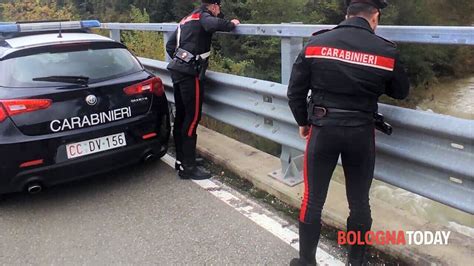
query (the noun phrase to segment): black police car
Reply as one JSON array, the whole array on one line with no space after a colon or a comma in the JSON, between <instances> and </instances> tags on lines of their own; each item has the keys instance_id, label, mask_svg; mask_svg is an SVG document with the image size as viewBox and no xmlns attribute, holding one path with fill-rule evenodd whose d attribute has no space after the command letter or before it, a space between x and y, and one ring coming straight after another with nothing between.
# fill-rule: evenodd
<instances>
[{"instance_id":1,"label":"black police car","mask_svg":"<svg viewBox=\"0 0 474 266\"><path fill-rule=\"evenodd\" d=\"M0 23L0 194L25 190L32 193L40 191L43 187L91 175L152 158L162 156L166 153L170 129L168 105L161 79L149 73L123 44L89 32L89 28L101 26L98 21L68 22Z\"/></svg>"}]
</instances>

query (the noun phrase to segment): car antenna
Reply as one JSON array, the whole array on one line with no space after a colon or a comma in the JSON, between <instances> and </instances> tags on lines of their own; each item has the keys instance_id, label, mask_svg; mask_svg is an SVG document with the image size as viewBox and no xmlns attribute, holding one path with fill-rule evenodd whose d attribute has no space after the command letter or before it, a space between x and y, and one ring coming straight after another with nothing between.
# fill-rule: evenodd
<instances>
[{"instance_id":1,"label":"car antenna","mask_svg":"<svg viewBox=\"0 0 474 266\"><path fill-rule=\"evenodd\" d=\"M58 38L62 38L62 25L60 21L59 23L59 33Z\"/></svg>"}]
</instances>

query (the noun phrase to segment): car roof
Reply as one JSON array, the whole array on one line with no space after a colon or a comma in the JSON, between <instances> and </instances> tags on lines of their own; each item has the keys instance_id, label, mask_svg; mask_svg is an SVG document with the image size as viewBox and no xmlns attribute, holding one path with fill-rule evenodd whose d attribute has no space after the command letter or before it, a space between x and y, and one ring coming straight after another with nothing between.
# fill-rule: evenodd
<instances>
[{"instance_id":1,"label":"car roof","mask_svg":"<svg viewBox=\"0 0 474 266\"><path fill-rule=\"evenodd\" d=\"M58 33L50 33L46 34L38 34L26 36L12 38L4 40L12 49L20 49L34 47L51 45L69 43L87 42L106 41L113 41L112 39L102 36L96 34L86 33L62 33L60 38Z\"/></svg>"},{"instance_id":2,"label":"car roof","mask_svg":"<svg viewBox=\"0 0 474 266\"><path fill-rule=\"evenodd\" d=\"M36 34L18 37L9 38L4 40L0 41L0 60L9 54L13 53L13 52L25 49L45 46L54 45L75 43L88 42L117 42L111 39L100 35L89 33L63 33L61 38L58 37L59 33L46 33L44 34Z\"/></svg>"}]
</instances>

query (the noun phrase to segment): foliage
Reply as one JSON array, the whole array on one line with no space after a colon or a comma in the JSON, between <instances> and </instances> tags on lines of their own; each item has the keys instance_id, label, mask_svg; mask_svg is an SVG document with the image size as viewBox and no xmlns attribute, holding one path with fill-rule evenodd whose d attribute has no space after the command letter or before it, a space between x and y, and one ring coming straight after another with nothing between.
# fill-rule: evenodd
<instances>
[{"instance_id":1,"label":"foliage","mask_svg":"<svg viewBox=\"0 0 474 266\"><path fill-rule=\"evenodd\" d=\"M231 9L228 13L244 18L247 23L263 23L302 22L306 24L337 24L344 19L345 10L344 1L340 0L310 0L282 1L249 0L238 3L227 1L225 6ZM461 77L474 73L473 52L470 47L430 45L400 44L401 57L415 86L426 87L443 77ZM451 1L445 0L415 0L411 1L391 0L389 8L384 9L381 24L390 25L470 25L474 22L472 0ZM220 39L222 54L237 60L251 60L255 63L248 67L246 75L253 77L276 81L280 81L280 44L279 39L251 37L245 37L235 38L225 37Z\"/></svg>"},{"instance_id":2,"label":"foliage","mask_svg":"<svg viewBox=\"0 0 474 266\"><path fill-rule=\"evenodd\" d=\"M336 0L314 0L312 1L306 1L303 12L304 16L302 21L307 24L336 24L344 19L345 8L344 1Z\"/></svg>"},{"instance_id":3,"label":"foliage","mask_svg":"<svg viewBox=\"0 0 474 266\"><path fill-rule=\"evenodd\" d=\"M164 43L162 34L157 33L153 32L137 31L128 31L126 32L122 32L121 37L123 43L127 45L128 48L138 56L146 57L159 60L164 60L165 56L164 51ZM131 6L130 17L130 21L133 23L150 23L150 18L146 10L141 10L135 6Z\"/></svg>"},{"instance_id":4,"label":"foliage","mask_svg":"<svg viewBox=\"0 0 474 266\"><path fill-rule=\"evenodd\" d=\"M433 45L425 45L401 44L399 47L402 60L406 67L413 83L417 86L423 87L427 87L437 82L439 78L450 76L459 77L474 73L473 53L469 47ZM461 25L468 25L474 23L473 12L473 6L470 1L420 0L407 1L397 0L390 1L392 5L383 16L383 20L386 24L403 25L444 25L448 26Z\"/></svg>"},{"instance_id":5,"label":"foliage","mask_svg":"<svg viewBox=\"0 0 474 266\"><path fill-rule=\"evenodd\" d=\"M200 0L28 0L22 1L0 0L0 16L2 20L75 19L98 19L109 22L170 22L179 20L199 4ZM337 24L344 19L345 9L344 0L223 0L223 12L230 18L237 17L245 23L280 23L299 22L307 24ZM276 38L233 36L220 36L214 42L215 52L211 69L234 73L267 80L280 81L280 40ZM400 49L402 58L414 84L422 87L427 86L446 76L461 77L474 73L473 49L469 47L458 47L427 45L401 44ZM471 0L414 0L410 1L400 0L391 0L389 8L383 10L382 24L397 25L442 25L453 26L472 25L474 21L474 7ZM148 32L124 32L122 38L132 50L139 55L162 59L164 55L162 47L163 39L161 35Z\"/></svg>"},{"instance_id":6,"label":"foliage","mask_svg":"<svg viewBox=\"0 0 474 266\"><path fill-rule=\"evenodd\" d=\"M13 1L5 3L1 3L2 13L2 20L9 21L20 21L43 20L65 19L66 20L75 19L78 17L75 13L72 6L69 5L67 6L58 7L55 2L51 2L36 0L25 0L23 1Z\"/></svg>"},{"instance_id":7,"label":"foliage","mask_svg":"<svg viewBox=\"0 0 474 266\"><path fill-rule=\"evenodd\" d=\"M209 68L214 71L244 76L246 72L249 67L253 66L253 61L249 60L245 60L237 62L230 58L222 56L221 52L216 51L212 51L212 58L210 59L210 63Z\"/></svg>"}]
</instances>

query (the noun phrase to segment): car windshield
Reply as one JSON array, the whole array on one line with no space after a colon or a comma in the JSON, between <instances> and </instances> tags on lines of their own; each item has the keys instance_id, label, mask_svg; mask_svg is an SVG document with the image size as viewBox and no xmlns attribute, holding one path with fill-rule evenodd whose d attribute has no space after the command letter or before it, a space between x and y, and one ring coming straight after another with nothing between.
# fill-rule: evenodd
<instances>
[{"instance_id":1,"label":"car windshield","mask_svg":"<svg viewBox=\"0 0 474 266\"><path fill-rule=\"evenodd\" d=\"M57 78L53 79L47 77L78 77L82 76L88 78L89 84L123 76L137 72L142 71L142 67L133 55L126 49L122 47L102 45L94 45L88 44L61 46L53 46L39 50L32 51L1 61L0 62L0 86L9 87L57 86L59 84L70 84L69 80Z\"/></svg>"}]
</instances>

